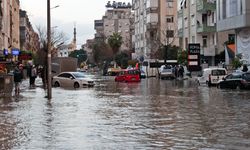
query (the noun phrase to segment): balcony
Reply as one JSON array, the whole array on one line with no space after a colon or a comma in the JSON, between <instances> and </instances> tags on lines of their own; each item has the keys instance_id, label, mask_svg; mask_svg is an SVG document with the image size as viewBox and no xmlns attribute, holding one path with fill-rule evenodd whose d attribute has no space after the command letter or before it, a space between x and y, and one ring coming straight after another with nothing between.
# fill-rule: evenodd
<instances>
[{"instance_id":1,"label":"balcony","mask_svg":"<svg viewBox=\"0 0 250 150\"><path fill-rule=\"evenodd\" d=\"M158 23L158 14L156 13L149 13L151 14L147 14L146 18L147 16L146 20L146 23Z\"/></svg>"},{"instance_id":2,"label":"balcony","mask_svg":"<svg viewBox=\"0 0 250 150\"><path fill-rule=\"evenodd\" d=\"M151 13L155 13L158 12L159 7L158 2L158 0L147 0L146 5L146 12L147 14Z\"/></svg>"},{"instance_id":3,"label":"balcony","mask_svg":"<svg viewBox=\"0 0 250 150\"><path fill-rule=\"evenodd\" d=\"M147 30L149 30L158 29L159 27L158 28L158 23L147 23L146 26Z\"/></svg>"},{"instance_id":4,"label":"balcony","mask_svg":"<svg viewBox=\"0 0 250 150\"><path fill-rule=\"evenodd\" d=\"M197 11L198 12L202 12L215 11L216 9L216 1L214 0L197 0L197 5L196 3Z\"/></svg>"},{"instance_id":5,"label":"balcony","mask_svg":"<svg viewBox=\"0 0 250 150\"><path fill-rule=\"evenodd\" d=\"M212 26L209 26L205 24L201 24L203 25L198 25L197 28L197 33L209 33L216 32L216 25Z\"/></svg>"}]
</instances>

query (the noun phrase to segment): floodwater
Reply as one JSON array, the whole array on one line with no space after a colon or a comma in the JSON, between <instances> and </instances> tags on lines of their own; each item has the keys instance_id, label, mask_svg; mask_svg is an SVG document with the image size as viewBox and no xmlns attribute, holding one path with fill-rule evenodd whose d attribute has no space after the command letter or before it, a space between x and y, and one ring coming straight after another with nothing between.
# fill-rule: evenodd
<instances>
[{"instance_id":1,"label":"floodwater","mask_svg":"<svg viewBox=\"0 0 250 150\"><path fill-rule=\"evenodd\" d=\"M50 102L45 98L46 92L41 88L30 89L26 86L23 86L21 96L10 99L0 99L0 149L13 150L24 150L28 149L43 150L81 150L118 149L123 150L132 149L155 150L184 150L188 149L197 150L246 150L250 149L250 95L249 91L232 90L222 90L215 87L209 88L205 86L198 86L191 80L177 81L165 80L161 80L154 78L144 79L139 83L120 83L114 82L113 78L107 77L97 78L97 85L92 88L85 88L77 90L58 88L53 88L52 99Z\"/></svg>"}]
</instances>

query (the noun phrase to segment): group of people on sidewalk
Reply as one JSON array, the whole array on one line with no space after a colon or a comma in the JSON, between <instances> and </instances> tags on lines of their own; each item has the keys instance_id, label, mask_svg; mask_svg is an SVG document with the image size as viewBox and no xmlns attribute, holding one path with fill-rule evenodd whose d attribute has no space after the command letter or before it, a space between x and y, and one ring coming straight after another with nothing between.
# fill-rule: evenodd
<instances>
[{"instance_id":1,"label":"group of people on sidewalk","mask_svg":"<svg viewBox=\"0 0 250 150\"><path fill-rule=\"evenodd\" d=\"M24 68L23 65L21 63L16 65L13 73L14 79L14 85L15 91L15 95L19 95L20 93L20 85L22 81L24 78L24 70L23 72ZM29 78L29 82L30 88L34 88L35 86L35 81L37 77L38 73L37 68L35 65L29 66L27 66L27 75Z\"/></svg>"}]
</instances>

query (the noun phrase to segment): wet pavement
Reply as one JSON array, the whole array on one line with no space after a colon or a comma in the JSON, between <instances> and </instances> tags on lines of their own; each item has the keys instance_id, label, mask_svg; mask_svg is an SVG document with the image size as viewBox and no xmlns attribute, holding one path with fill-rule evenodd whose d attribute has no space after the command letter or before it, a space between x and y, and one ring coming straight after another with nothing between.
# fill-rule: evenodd
<instances>
[{"instance_id":1,"label":"wet pavement","mask_svg":"<svg viewBox=\"0 0 250 150\"><path fill-rule=\"evenodd\" d=\"M20 97L15 97L4 99L0 99L0 149L20 150L25 149L38 149L53 150L58 149L62 150L119 149L167 150L169 149L184 150L188 149L197 150L246 150L250 149L250 96L249 91L231 90L222 90L215 87L209 88L205 86L198 86L192 79L181 81L161 80L154 78L144 79L139 83L115 83L112 77L98 77L96 86L92 88L84 88L76 90L72 89L53 88L52 100L48 101L45 97L46 93L40 86L40 80L37 81L38 87L31 89L27 86L27 81L24 81Z\"/></svg>"}]
</instances>

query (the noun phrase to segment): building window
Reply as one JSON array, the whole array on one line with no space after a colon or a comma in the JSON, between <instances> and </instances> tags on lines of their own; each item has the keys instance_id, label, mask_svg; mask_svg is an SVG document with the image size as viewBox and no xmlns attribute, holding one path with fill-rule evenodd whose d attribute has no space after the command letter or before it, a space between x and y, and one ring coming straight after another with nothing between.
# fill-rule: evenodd
<instances>
[{"instance_id":1,"label":"building window","mask_svg":"<svg viewBox=\"0 0 250 150\"><path fill-rule=\"evenodd\" d=\"M187 28L188 28L188 21L186 16L184 19L184 27Z\"/></svg>"},{"instance_id":2,"label":"building window","mask_svg":"<svg viewBox=\"0 0 250 150\"><path fill-rule=\"evenodd\" d=\"M230 12L229 10L230 14L229 12L229 17L237 16L238 14L238 0L231 0L229 1L230 3L229 4L230 8L229 6Z\"/></svg>"},{"instance_id":3,"label":"building window","mask_svg":"<svg viewBox=\"0 0 250 150\"><path fill-rule=\"evenodd\" d=\"M167 16L166 19L167 23L173 23L174 21L174 17L172 16Z\"/></svg>"},{"instance_id":4,"label":"building window","mask_svg":"<svg viewBox=\"0 0 250 150\"><path fill-rule=\"evenodd\" d=\"M195 36L192 36L192 43L195 43Z\"/></svg>"},{"instance_id":5,"label":"building window","mask_svg":"<svg viewBox=\"0 0 250 150\"><path fill-rule=\"evenodd\" d=\"M167 2L167 8L173 8L173 2Z\"/></svg>"},{"instance_id":6,"label":"building window","mask_svg":"<svg viewBox=\"0 0 250 150\"><path fill-rule=\"evenodd\" d=\"M228 41L230 44L234 44L235 42L235 34L229 34L228 37Z\"/></svg>"},{"instance_id":7,"label":"building window","mask_svg":"<svg viewBox=\"0 0 250 150\"><path fill-rule=\"evenodd\" d=\"M222 7L222 18L225 19L226 19L227 15L226 12L227 12L226 8L227 4L227 0L223 0L222 5L223 9Z\"/></svg>"},{"instance_id":8,"label":"building window","mask_svg":"<svg viewBox=\"0 0 250 150\"><path fill-rule=\"evenodd\" d=\"M212 15L212 23L215 23L215 13L213 11L211 15Z\"/></svg>"},{"instance_id":9,"label":"building window","mask_svg":"<svg viewBox=\"0 0 250 150\"><path fill-rule=\"evenodd\" d=\"M196 20L194 15L191 15L191 23L193 27L196 23Z\"/></svg>"},{"instance_id":10,"label":"building window","mask_svg":"<svg viewBox=\"0 0 250 150\"><path fill-rule=\"evenodd\" d=\"M203 43L202 41L203 47L207 47L207 36L202 36L203 41L202 39Z\"/></svg>"},{"instance_id":11,"label":"building window","mask_svg":"<svg viewBox=\"0 0 250 150\"><path fill-rule=\"evenodd\" d=\"M167 30L166 35L167 38L173 38L174 36L174 30Z\"/></svg>"}]
</instances>

